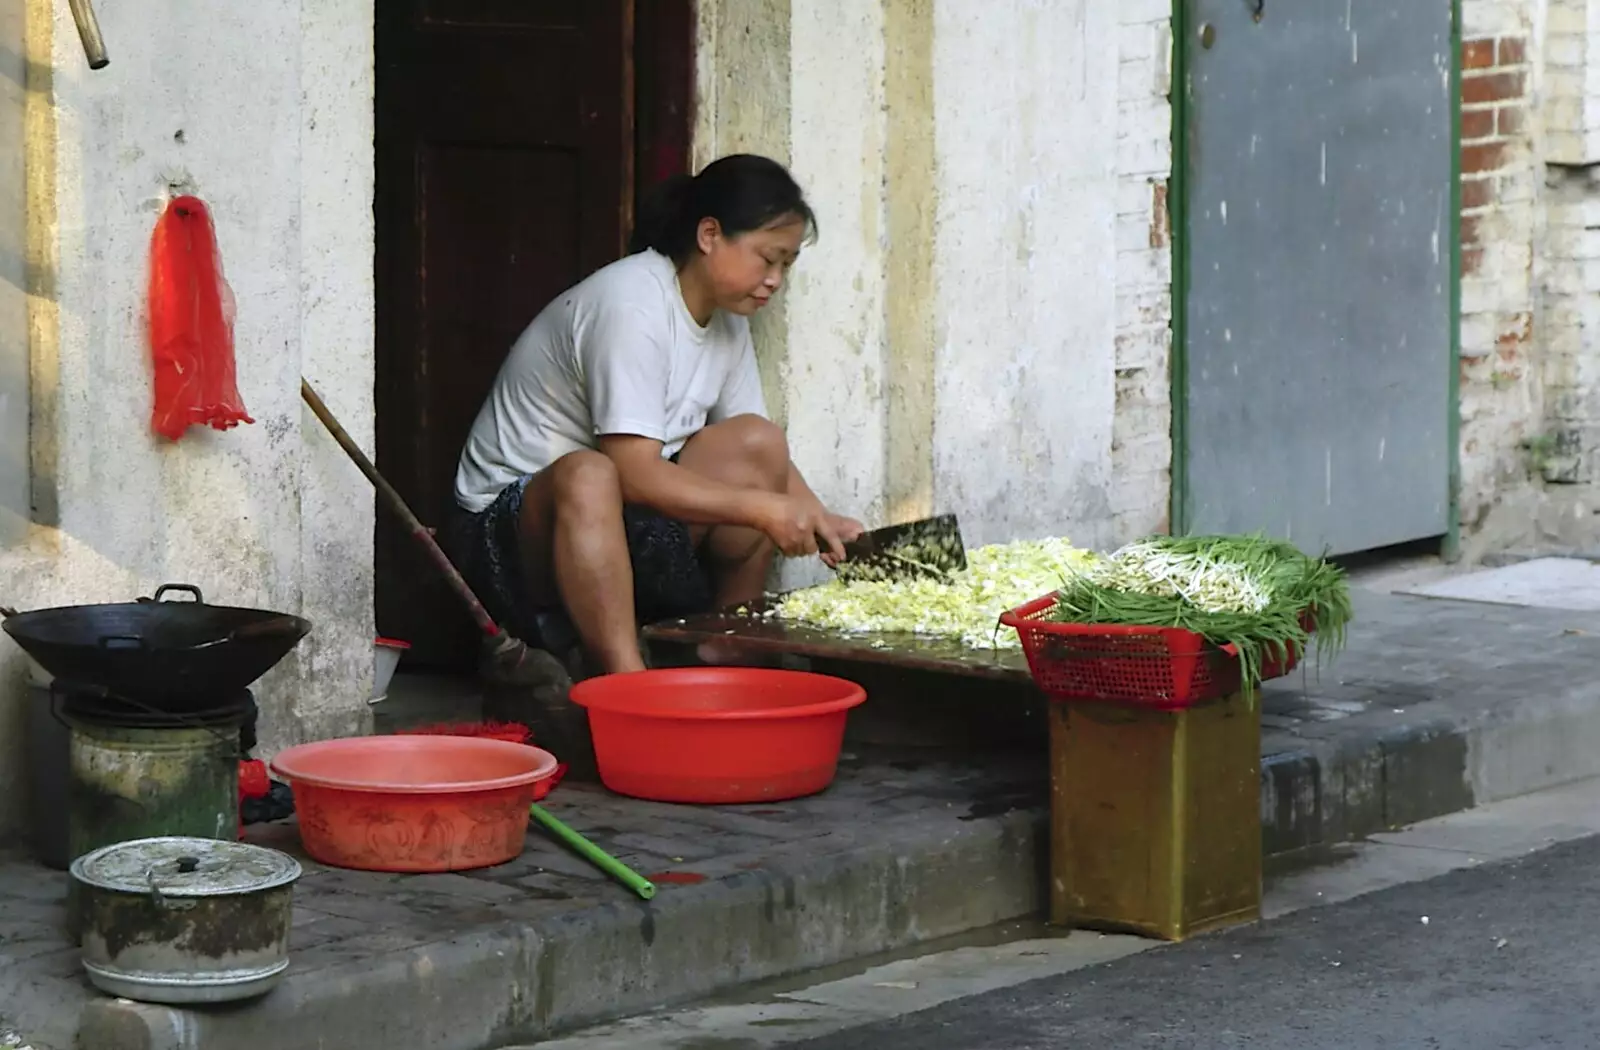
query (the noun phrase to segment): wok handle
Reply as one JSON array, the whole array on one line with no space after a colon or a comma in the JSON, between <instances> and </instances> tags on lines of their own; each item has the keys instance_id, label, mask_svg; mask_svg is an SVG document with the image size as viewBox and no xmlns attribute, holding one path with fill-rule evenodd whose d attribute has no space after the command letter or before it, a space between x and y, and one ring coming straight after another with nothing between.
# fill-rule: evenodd
<instances>
[{"instance_id":1,"label":"wok handle","mask_svg":"<svg viewBox=\"0 0 1600 1050\"><path fill-rule=\"evenodd\" d=\"M198 587L190 584L164 584L156 589L153 600L157 602L161 601L167 592L181 592L191 595L195 603L204 604L202 593Z\"/></svg>"},{"instance_id":2,"label":"wok handle","mask_svg":"<svg viewBox=\"0 0 1600 1050\"><path fill-rule=\"evenodd\" d=\"M291 634L300 628L293 618L281 617L239 627L228 635L228 640L241 640Z\"/></svg>"},{"instance_id":3,"label":"wok handle","mask_svg":"<svg viewBox=\"0 0 1600 1050\"><path fill-rule=\"evenodd\" d=\"M145 639L137 636L123 635L107 635L99 638L97 643L99 647L104 649L121 648L146 649ZM124 645L114 645L110 643L132 643Z\"/></svg>"}]
</instances>

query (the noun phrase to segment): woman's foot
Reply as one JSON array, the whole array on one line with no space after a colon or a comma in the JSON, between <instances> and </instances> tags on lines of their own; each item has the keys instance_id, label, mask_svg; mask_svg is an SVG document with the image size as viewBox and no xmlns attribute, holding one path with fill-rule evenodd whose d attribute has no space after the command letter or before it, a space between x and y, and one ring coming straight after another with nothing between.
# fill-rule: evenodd
<instances>
[{"instance_id":1,"label":"woman's foot","mask_svg":"<svg viewBox=\"0 0 1600 1050\"><path fill-rule=\"evenodd\" d=\"M492 663L484 669L481 679L484 689L484 715L490 719L527 725L533 734L533 743L550 752L568 765L568 775L577 780L593 781L597 775L586 711L569 699L573 677L560 659L545 650L527 647L512 674Z\"/></svg>"},{"instance_id":2,"label":"woman's foot","mask_svg":"<svg viewBox=\"0 0 1600 1050\"><path fill-rule=\"evenodd\" d=\"M574 643L561 649L557 658L564 667L574 683L597 676L602 672L596 668L592 660L587 657L581 644ZM641 634L638 644L641 662L646 670L653 666L647 645Z\"/></svg>"}]
</instances>

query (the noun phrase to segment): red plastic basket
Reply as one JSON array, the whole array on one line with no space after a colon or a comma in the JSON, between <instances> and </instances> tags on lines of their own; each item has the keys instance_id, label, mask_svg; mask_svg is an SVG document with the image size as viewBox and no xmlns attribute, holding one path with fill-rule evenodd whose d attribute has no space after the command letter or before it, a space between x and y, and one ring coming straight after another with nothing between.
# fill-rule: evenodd
<instances>
[{"instance_id":1,"label":"red plastic basket","mask_svg":"<svg viewBox=\"0 0 1600 1050\"><path fill-rule=\"evenodd\" d=\"M1242 668L1233 646L1215 647L1200 634L1180 628L1145 626L1072 624L1043 619L1057 602L1052 594L1002 614L1001 623L1017 630L1035 682L1052 700L1112 702L1173 711L1238 692L1242 683ZM1288 673L1299 661L1292 648L1284 661L1268 656L1260 670L1263 681Z\"/></svg>"}]
</instances>

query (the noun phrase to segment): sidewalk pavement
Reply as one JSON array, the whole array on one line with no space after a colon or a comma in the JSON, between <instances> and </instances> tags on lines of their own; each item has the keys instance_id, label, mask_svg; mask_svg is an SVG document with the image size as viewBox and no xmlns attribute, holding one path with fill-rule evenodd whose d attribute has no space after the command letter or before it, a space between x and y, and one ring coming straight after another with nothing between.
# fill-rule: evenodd
<instances>
[{"instance_id":1,"label":"sidewalk pavement","mask_svg":"<svg viewBox=\"0 0 1600 1050\"><path fill-rule=\"evenodd\" d=\"M767 979L909 946L1039 912L1043 899L1046 753L1042 732L1029 746L978 754L960 737L893 748L864 742L854 733L834 787L819 797L768 806L708 809L635 802L565 783L550 798L551 810L662 886L654 902L642 903L533 831L524 857L483 873L406 877L331 870L311 863L297 890L293 967L282 988L256 1004L183 1012L99 997L80 979L75 951L60 932L65 878L14 852L0 861L0 1023L42 1049L173 1050L310 1048L476 1050L532 1039ZM1337 663L1270 684L1263 696L1262 819L1268 853L1316 855L1319 846L1600 773L1600 616L1359 592L1347 650ZM291 825L254 829L253 839L299 854ZM987 703L980 684L962 686L974 708Z\"/></svg>"}]
</instances>

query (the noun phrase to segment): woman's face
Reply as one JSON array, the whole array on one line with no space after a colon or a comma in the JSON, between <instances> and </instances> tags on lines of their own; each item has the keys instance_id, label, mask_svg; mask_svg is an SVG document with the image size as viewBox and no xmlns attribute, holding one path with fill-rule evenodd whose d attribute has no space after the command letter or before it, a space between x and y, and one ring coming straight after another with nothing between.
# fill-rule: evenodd
<instances>
[{"instance_id":1,"label":"woman's face","mask_svg":"<svg viewBox=\"0 0 1600 1050\"><path fill-rule=\"evenodd\" d=\"M805 223L796 216L784 216L759 229L732 236L725 235L717 221L711 218L702 219L698 232L698 241L708 283L717 307L735 314L750 316L760 310L779 289L789 268L798 257L805 232Z\"/></svg>"}]
</instances>

